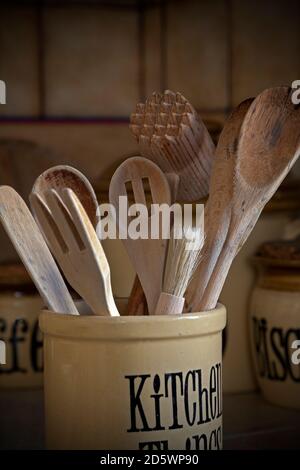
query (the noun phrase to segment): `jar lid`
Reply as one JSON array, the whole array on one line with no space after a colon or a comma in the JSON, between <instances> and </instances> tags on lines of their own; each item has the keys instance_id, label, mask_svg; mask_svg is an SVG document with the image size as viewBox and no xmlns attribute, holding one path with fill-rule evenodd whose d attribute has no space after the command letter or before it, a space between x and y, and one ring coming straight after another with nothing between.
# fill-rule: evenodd
<instances>
[{"instance_id":1,"label":"jar lid","mask_svg":"<svg viewBox=\"0 0 300 470\"><path fill-rule=\"evenodd\" d=\"M263 243L258 249L256 257L257 261L261 259L262 264L270 264L279 266L280 265L288 267L300 267L300 236L292 240L285 240L271 241ZM272 263L272 261L276 261L276 264Z\"/></svg>"},{"instance_id":2,"label":"jar lid","mask_svg":"<svg viewBox=\"0 0 300 470\"><path fill-rule=\"evenodd\" d=\"M253 258L254 263L258 269L258 279L257 283L259 287L266 289L281 291L300 292L300 260L286 259L278 259L265 257L256 255Z\"/></svg>"}]
</instances>

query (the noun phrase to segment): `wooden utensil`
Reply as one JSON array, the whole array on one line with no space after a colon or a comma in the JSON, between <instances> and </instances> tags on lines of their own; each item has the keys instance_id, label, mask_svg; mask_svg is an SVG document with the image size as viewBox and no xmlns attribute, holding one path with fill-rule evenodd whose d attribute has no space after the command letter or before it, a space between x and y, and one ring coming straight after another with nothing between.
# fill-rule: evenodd
<instances>
[{"instance_id":1,"label":"wooden utensil","mask_svg":"<svg viewBox=\"0 0 300 470\"><path fill-rule=\"evenodd\" d=\"M80 201L91 221L94 227L96 227L98 220L97 214L98 202L93 188L88 179L78 170L68 165L59 165L50 168L43 172L36 180L32 189L32 192L37 193L44 199L44 193L50 189L54 189L59 192L61 189L68 188L72 189Z\"/></svg>"},{"instance_id":2,"label":"wooden utensil","mask_svg":"<svg viewBox=\"0 0 300 470\"><path fill-rule=\"evenodd\" d=\"M23 200L14 189L8 186L0 186L0 219L6 231L45 303L49 309L59 313L79 314L50 252L27 206Z\"/></svg>"},{"instance_id":3,"label":"wooden utensil","mask_svg":"<svg viewBox=\"0 0 300 470\"><path fill-rule=\"evenodd\" d=\"M192 281L187 290L186 295L186 309L189 311L196 311L197 307L200 303L226 238L230 222L234 179L234 172L237 156L237 149L241 127L246 114L254 98L251 98L244 101L237 107L232 112L226 121L218 142L215 159L213 165L210 183L210 193L205 212L205 242L201 261Z\"/></svg>"},{"instance_id":4,"label":"wooden utensil","mask_svg":"<svg viewBox=\"0 0 300 470\"><path fill-rule=\"evenodd\" d=\"M129 297L126 307L125 314L127 316L133 316L148 315L147 304L147 300L140 281L138 276L136 274L134 281Z\"/></svg>"},{"instance_id":5,"label":"wooden utensil","mask_svg":"<svg viewBox=\"0 0 300 470\"><path fill-rule=\"evenodd\" d=\"M168 90L161 94L154 92L145 104L137 104L136 112L131 115L131 123L130 127L139 144L141 155L152 160L166 173L176 173L180 178L178 193L178 199L185 201L194 201L204 197L208 194L208 186L215 149L210 136L204 124L190 103L180 94Z\"/></svg>"},{"instance_id":6,"label":"wooden utensil","mask_svg":"<svg viewBox=\"0 0 300 470\"><path fill-rule=\"evenodd\" d=\"M79 200L73 191L69 188L60 190L60 195L53 189L46 191L45 196L46 204L38 193L31 193L30 200L50 248L69 282L92 309L95 314L101 315L120 316L115 304L110 283L110 269L103 249L89 218Z\"/></svg>"},{"instance_id":7,"label":"wooden utensil","mask_svg":"<svg viewBox=\"0 0 300 470\"><path fill-rule=\"evenodd\" d=\"M146 198L143 184L143 180L148 179L153 204L171 203L171 194L167 179L159 167L149 160L141 157L133 157L124 161L115 172L111 180L109 191L109 197L116 210L117 222L119 222L119 197L122 196L128 199L126 186L131 184L134 196L135 203L146 204ZM140 239L134 240L130 238L123 239L124 244L129 256L138 275L147 300L148 308L150 314L154 312L162 287L162 281L167 243L167 240L157 239Z\"/></svg>"},{"instance_id":8,"label":"wooden utensil","mask_svg":"<svg viewBox=\"0 0 300 470\"><path fill-rule=\"evenodd\" d=\"M167 90L162 94L155 92L147 99L146 104L141 103L137 105L136 112L131 115L131 123L130 127L139 144L141 155L154 161L164 171L169 175L169 181L173 195L171 202L175 202L176 198L191 201L207 196L211 168L214 157L214 145L204 124L191 104L181 94ZM144 310L142 303L145 298L136 279L128 301L128 314L135 314ZM178 179L175 187L171 182L172 176Z\"/></svg>"},{"instance_id":9,"label":"wooden utensil","mask_svg":"<svg viewBox=\"0 0 300 470\"><path fill-rule=\"evenodd\" d=\"M238 155L236 167L230 224L226 240L212 276L198 308L206 310L215 307L233 259L240 248L245 242L252 230L263 208L277 189L300 154L300 109L292 103L291 90L287 87L276 87L264 91L252 103L245 117L241 130L237 153Z\"/></svg>"},{"instance_id":10,"label":"wooden utensil","mask_svg":"<svg viewBox=\"0 0 300 470\"><path fill-rule=\"evenodd\" d=\"M174 226L169 242L163 284L163 291L160 295L155 312L156 315L181 314L183 310L185 300L184 295L188 284L199 262L204 240L204 236L203 231L199 228L193 228L185 229L181 237L176 234L178 229Z\"/></svg>"},{"instance_id":11,"label":"wooden utensil","mask_svg":"<svg viewBox=\"0 0 300 470\"><path fill-rule=\"evenodd\" d=\"M145 295L139 279L137 275L136 275L130 295L128 301L126 311L126 315L148 315L146 297ZM179 176L173 173L165 174L165 176L169 184L171 194L171 198L172 204L176 201L176 198L178 190L179 182Z\"/></svg>"}]
</instances>

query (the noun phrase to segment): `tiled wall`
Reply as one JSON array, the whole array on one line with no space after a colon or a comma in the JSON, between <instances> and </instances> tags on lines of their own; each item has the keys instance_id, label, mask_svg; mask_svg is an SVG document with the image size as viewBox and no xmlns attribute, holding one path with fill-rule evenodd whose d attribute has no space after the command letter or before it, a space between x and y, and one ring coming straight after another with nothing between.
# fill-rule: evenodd
<instances>
[{"instance_id":1,"label":"tiled wall","mask_svg":"<svg viewBox=\"0 0 300 470\"><path fill-rule=\"evenodd\" d=\"M101 6L101 1L93 7L90 3L70 6L65 0L43 8L14 6L12 1L0 7L0 75L7 83L9 91L7 105L0 108L0 116L38 116L40 112L48 116L127 116L140 96L162 87L181 90L201 110L211 112L224 110L248 96L257 93L265 87L290 82L298 76L300 65L300 37L299 30L300 10L298 0L186 0L148 3L143 12L134 7L134 2L121 2L119 9L114 1L111 8Z\"/></svg>"},{"instance_id":2,"label":"tiled wall","mask_svg":"<svg viewBox=\"0 0 300 470\"><path fill-rule=\"evenodd\" d=\"M143 2L145 8L137 8L135 1L118 1L108 2L81 2L63 1L41 7L12 6L12 1L0 7L0 78L7 83L7 105L0 105L0 117L35 118L109 118L117 121L112 124L99 120L89 132L85 126L67 124L64 128L59 124L1 122L0 137L6 136L28 138L56 148L61 154L62 161L72 159L85 167L88 175L105 174L123 154L136 151L135 143L127 129L126 120L137 102L155 90L167 88L181 91L199 110L203 117L222 122L229 109L247 96L255 95L265 88L276 84L290 84L293 79L300 78L300 35L299 30L300 10L298 0L195 0Z\"/></svg>"}]
</instances>

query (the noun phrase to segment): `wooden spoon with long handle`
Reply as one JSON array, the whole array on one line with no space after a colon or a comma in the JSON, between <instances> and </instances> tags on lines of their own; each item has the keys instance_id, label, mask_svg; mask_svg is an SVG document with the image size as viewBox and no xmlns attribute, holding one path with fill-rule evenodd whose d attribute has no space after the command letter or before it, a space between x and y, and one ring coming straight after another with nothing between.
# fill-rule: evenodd
<instances>
[{"instance_id":1,"label":"wooden spoon with long handle","mask_svg":"<svg viewBox=\"0 0 300 470\"><path fill-rule=\"evenodd\" d=\"M46 204L36 192L30 195L31 202L50 248L69 282L92 309L96 315L119 316L112 293L110 278L110 269L101 244L90 220L75 193L69 187L61 190L59 195L54 189L45 192Z\"/></svg>"},{"instance_id":2,"label":"wooden spoon with long handle","mask_svg":"<svg viewBox=\"0 0 300 470\"><path fill-rule=\"evenodd\" d=\"M152 203L157 204L165 203L171 205L171 195L168 182L164 174L159 167L149 160L141 157L133 157L124 161L115 172L111 180L109 191L110 202L114 205L116 211L117 223L119 219L120 212L119 208L120 196L125 197L128 203L128 199L126 186L131 183L135 203L146 205L146 199L143 180L147 179L149 184L152 198ZM155 309L162 287L163 273L166 253L167 241L160 238L156 239L150 238L150 233L147 239L138 239L134 240L128 237L123 239L124 244L129 256L138 275L147 299L148 309L150 314L154 313ZM125 229L119 223L119 231ZM148 232L151 219L151 217L148 221Z\"/></svg>"},{"instance_id":3,"label":"wooden spoon with long handle","mask_svg":"<svg viewBox=\"0 0 300 470\"><path fill-rule=\"evenodd\" d=\"M24 201L14 189L8 186L0 186L0 218L3 225L15 248L38 290L43 300L48 308L58 313L78 314L77 310L61 275L32 215Z\"/></svg>"},{"instance_id":4,"label":"wooden spoon with long handle","mask_svg":"<svg viewBox=\"0 0 300 470\"><path fill-rule=\"evenodd\" d=\"M128 301L126 311L126 315L147 315L147 303L145 295L140 281L138 276L136 275L134 282ZM179 176L174 173L166 173L165 176L169 184L171 194L171 198L172 204L176 201L179 183Z\"/></svg>"},{"instance_id":5,"label":"wooden spoon with long handle","mask_svg":"<svg viewBox=\"0 0 300 470\"><path fill-rule=\"evenodd\" d=\"M241 127L246 114L250 106L254 99L250 98L241 103L232 112L226 121L224 127L220 136L216 151L216 157L213 165L210 183L210 192L209 197L205 211L205 242L202 254L202 259L194 276L186 292L186 302L187 310L192 311L197 311L197 307L200 303L221 251L226 238L230 222L233 187L234 172L237 156L237 149Z\"/></svg>"},{"instance_id":6,"label":"wooden spoon with long handle","mask_svg":"<svg viewBox=\"0 0 300 470\"><path fill-rule=\"evenodd\" d=\"M214 308L218 300L232 262L236 254L251 232L263 208L275 192L299 156L300 152L300 109L292 103L291 89L287 87L276 87L264 91L256 98L250 107L244 120L241 130L237 153L238 153L235 175L230 225L225 243L212 276L202 299L196 307L205 310Z\"/></svg>"},{"instance_id":7,"label":"wooden spoon with long handle","mask_svg":"<svg viewBox=\"0 0 300 470\"><path fill-rule=\"evenodd\" d=\"M90 219L94 227L96 227L98 220L97 214L98 202L93 188L89 181L79 170L67 165L59 165L50 168L43 172L36 180L32 189L32 192L37 193L44 199L44 193L50 189L53 189L59 191L65 188L70 188L77 196Z\"/></svg>"}]
</instances>

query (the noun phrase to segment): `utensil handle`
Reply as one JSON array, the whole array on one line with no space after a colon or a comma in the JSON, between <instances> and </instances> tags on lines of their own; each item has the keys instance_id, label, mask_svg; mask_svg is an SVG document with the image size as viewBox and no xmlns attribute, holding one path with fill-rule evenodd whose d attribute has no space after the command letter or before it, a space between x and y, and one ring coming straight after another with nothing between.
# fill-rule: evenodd
<instances>
[{"instance_id":1,"label":"utensil handle","mask_svg":"<svg viewBox=\"0 0 300 470\"><path fill-rule=\"evenodd\" d=\"M209 310L215 308L227 277L229 270L234 259L244 245L256 224L263 209L263 205L257 205L250 213L245 220L241 219L239 221L239 228L231 233L229 232L208 284L203 296L198 306L202 310Z\"/></svg>"},{"instance_id":2,"label":"utensil handle","mask_svg":"<svg viewBox=\"0 0 300 470\"><path fill-rule=\"evenodd\" d=\"M139 279L137 275L136 275L132 289L129 298L126 310L126 315L146 315L148 314L147 307L147 303L145 295Z\"/></svg>"},{"instance_id":3,"label":"utensil handle","mask_svg":"<svg viewBox=\"0 0 300 470\"><path fill-rule=\"evenodd\" d=\"M160 295L155 311L155 315L162 315L181 314L183 310L185 299L182 297L178 297L174 295L163 292Z\"/></svg>"},{"instance_id":4,"label":"utensil handle","mask_svg":"<svg viewBox=\"0 0 300 470\"><path fill-rule=\"evenodd\" d=\"M214 210L211 215L210 210L211 206L208 201L205 210L204 220L207 225L206 233L206 237L202 254L202 258L190 283L185 294L186 302L186 311L198 311L209 282L218 260L227 235L230 221L230 209L229 205L224 208L216 215ZM217 219L218 223L209 224L211 219Z\"/></svg>"}]
</instances>

